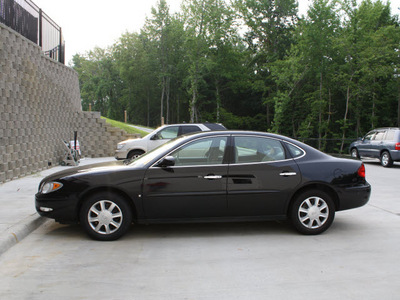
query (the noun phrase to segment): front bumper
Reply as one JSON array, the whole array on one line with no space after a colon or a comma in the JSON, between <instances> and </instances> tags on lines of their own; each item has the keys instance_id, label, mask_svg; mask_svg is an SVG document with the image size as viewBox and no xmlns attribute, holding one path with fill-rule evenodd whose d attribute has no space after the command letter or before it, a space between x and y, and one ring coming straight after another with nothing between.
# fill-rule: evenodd
<instances>
[{"instance_id":1,"label":"front bumper","mask_svg":"<svg viewBox=\"0 0 400 300\"><path fill-rule=\"evenodd\" d=\"M57 222L64 223L76 223L79 221L78 204L78 200L70 197L62 196L53 197L55 196L49 197L49 194L45 195L38 193L35 196L35 207L38 214L44 217L55 219Z\"/></svg>"},{"instance_id":2,"label":"front bumper","mask_svg":"<svg viewBox=\"0 0 400 300\"><path fill-rule=\"evenodd\" d=\"M126 150L116 150L114 155L115 159L119 160L126 159L127 159L128 151Z\"/></svg>"}]
</instances>

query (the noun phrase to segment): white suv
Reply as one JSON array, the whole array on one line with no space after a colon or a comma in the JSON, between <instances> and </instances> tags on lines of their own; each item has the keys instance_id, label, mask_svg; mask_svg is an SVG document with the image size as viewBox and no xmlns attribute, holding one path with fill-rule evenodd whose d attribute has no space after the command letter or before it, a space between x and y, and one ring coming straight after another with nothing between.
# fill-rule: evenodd
<instances>
[{"instance_id":1,"label":"white suv","mask_svg":"<svg viewBox=\"0 0 400 300\"><path fill-rule=\"evenodd\" d=\"M131 159L139 156L148 151L149 151L170 140L184 134L193 132L217 130L227 130L222 124L210 123L201 123L197 124L191 123L189 124L181 124L165 125L158 128L146 136L142 138L136 139L129 139L118 143L116 152L115 153L115 159Z\"/></svg>"}]
</instances>

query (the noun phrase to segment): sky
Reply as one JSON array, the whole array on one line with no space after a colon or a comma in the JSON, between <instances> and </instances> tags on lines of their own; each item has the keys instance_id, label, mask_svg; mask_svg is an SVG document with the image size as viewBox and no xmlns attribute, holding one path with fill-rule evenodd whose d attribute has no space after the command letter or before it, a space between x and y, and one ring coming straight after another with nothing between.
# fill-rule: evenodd
<instances>
[{"instance_id":1,"label":"sky","mask_svg":"<svg viewBox=\"0 0 400 300\"><path fill-rule=\"evenodd\" d=\"M156 7L158 0L59 0L31 0L41 9L56 23L61 26L66 46L66 51L65 62L68 66L73 57L76 53L83 54L97 47L105 48L114 44L124 32L139 32L145 22L146 17L151 16L151 7ZM182 0L167 0L171 13L179 11ZM305 14L308 6L312 0L298 0L300 14ZM392 0L392 14L399 13L398 7L400 7L399 0Z\"/></svg>"}]
</instances>

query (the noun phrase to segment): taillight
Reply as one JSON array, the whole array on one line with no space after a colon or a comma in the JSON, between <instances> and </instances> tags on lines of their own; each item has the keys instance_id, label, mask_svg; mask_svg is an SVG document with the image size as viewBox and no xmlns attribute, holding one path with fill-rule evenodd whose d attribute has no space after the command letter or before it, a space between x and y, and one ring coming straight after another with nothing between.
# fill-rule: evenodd
<instances>
[{"instance_id":1,"label":"taillight","mask_svg":"<svg viewBox=\"0 0 400 300\"><path fill-rule=\"evenodd\" d=\"M361 165L357 172L358 176L362 178L365 178L365 168L364 164L361 164Z\"/></svg>"},{"instance_id":2,"label":"taillight","mask_svg":"<svg viewBox=\"0 0 400 300\"><path fill-rule=\"evenodd\" d=\"M395 150L400 150L400 143L396 143L395 146Z\"/></svg>"}]
</instances>

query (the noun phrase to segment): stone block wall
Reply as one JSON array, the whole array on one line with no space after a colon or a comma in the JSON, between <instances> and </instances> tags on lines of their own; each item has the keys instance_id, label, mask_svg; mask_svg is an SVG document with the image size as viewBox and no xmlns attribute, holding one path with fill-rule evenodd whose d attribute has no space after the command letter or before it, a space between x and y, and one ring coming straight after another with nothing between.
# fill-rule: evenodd
<instances>
[{"instance_id":1,"label":"stone block wall","mask_svg":"<svg viewBox=\"0 0 400 300\"><path fill-rule=\"evenodd\" d=\"M0 23L0 183L34 173L59 163L63 157L64 149L63 140L73 140L74 131L78 131L78 139L81 145L82 155L88 157L98 157L113 156L116 145L119 141L132 137L123 131L113 128L100 118L100 114L95 112L82 112L78 76L74 70L44 56L38 46L7 27Z\"/></svg>"}]
</instances>

